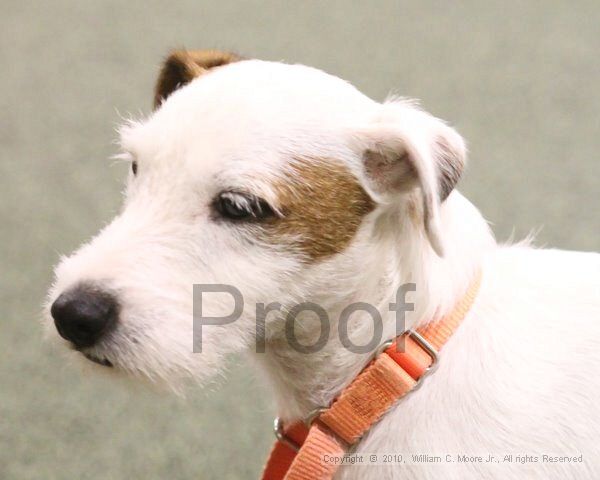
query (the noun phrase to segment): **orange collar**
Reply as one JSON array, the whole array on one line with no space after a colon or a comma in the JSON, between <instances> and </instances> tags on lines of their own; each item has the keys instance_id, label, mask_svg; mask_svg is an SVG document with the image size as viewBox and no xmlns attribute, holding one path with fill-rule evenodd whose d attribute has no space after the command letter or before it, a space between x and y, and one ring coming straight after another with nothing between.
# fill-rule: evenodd
<instances>
[{"instance_id":1,"label":"orange collar","mask_svg":"<svg viewBox=\"0 0 600 480\"><path fill-rule=\"evenodd\" d=\"M317 410L306 419L285 427L279 419L275 420L275 432L277 440L268 459L263 475L262 480L331 480L339 466L339 462L324 463L323 456L341 457L360 440L365 433L401 398L418 387L427 374L433 371L438 359L437 353L458 327L469 311L479 290L481 279L480 273L450 314L417 330L408 330L401 335L381 346L375 358L341 393L329 408ZM404 348L397 348L400 343L404 341Z\"/></svg>"}]
</instances>

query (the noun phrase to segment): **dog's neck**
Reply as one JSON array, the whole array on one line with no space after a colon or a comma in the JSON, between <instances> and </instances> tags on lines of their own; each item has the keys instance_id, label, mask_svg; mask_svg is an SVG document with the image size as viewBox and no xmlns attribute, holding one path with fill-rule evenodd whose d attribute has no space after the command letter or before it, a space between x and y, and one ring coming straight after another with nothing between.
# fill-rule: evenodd
<instances>
[{"instance_id":1,"label":"dog's neck","mask_svg":"<svg viewBox=\"0 0 600 480\"><path fill-rule=\"evenodd\" d=\"M339 321L341 312L351 303L364 302L376 307L382 316L383 332L379 335L373 330L374 320L366 311L357 311L348 318L348 337L354 345L378 344L397 335L398 329L411 328L438 318L450 311L462 296L481 267L484 255L494 247L495 243L486 223L474 206L455 191L442 206L441 215L445 252L444 258L439 258L414 226L410 228L410 220L401 228L377 233L378 248L366 253L365 246L373 241L373 237L357 241L355 251L348 252L344 265L320 265L320 278L327 278L327 282L312 289L316 292L328 292L328 295L313 294L308 300L322 306L328 313L329 335L326 345L309 354L291 346L284 327L268 336L266 353L256 355L274 389L278 412L283 419L289 421L304 417L317 407L328 406L335 397L362 369L371 358L377 345L372 345L370 351L360 353L345 340L345 346L340 336ZM316 345L325 323L315 321L315 313L310 313L301 323L296 316L295 338L300 345ZM406 284L414 284L414 292L406 294L406 300L415 310L406 312L405 321L397 323L403 317L390 310L390 305L405 297L397 291ZM388 217L379 223L386 226L391 221ZM332 284L339 295L331 296ZM371 228L377 229L377 221Z\"/></svg>"}]
</instances>

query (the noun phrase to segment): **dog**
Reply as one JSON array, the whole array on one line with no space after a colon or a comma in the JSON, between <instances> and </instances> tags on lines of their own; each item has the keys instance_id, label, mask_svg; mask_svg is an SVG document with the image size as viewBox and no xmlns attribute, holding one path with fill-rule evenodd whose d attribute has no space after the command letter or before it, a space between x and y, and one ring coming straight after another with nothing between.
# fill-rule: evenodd
<instances>
[{"instance_id":1,"label":"dog","mask_svg":"<svg viewBox=\"0 0 600 480\"><path fill-rule=\"evenodd\" d=\"M406 328L416 328L450 313L478 275L482 280L471 308L440 354L439 368L424 380L421 388L396 402L353 447L354 454L400 454L404 460L385 465L344 464L337 470L336 479L597 478L600 473L600 381L600 254L533 248L529 242L499 246L479 211L455 187L467 163L465 142L453 128L421 109L415 101L394 97L378 104L345 81L311 67L248 59L227 52L178 50L166 58L157 80L153 113L142 121L128 121L120 130L121 158L131 163L122 212L93 239L58 264L48 296L46 323L53 337L77 354L101 366L181 390L190 378L202 384L218 373L226 356L247 350L273 390L280 421L288 424L330 405L372 360L379 343L398 335L396 316L389 307L401 285L415 284L404 320ZM231 285L244 299L240 305L227 290L202 294L202 318L226 318L237 307L236 321L207 322L197 329L194 285ZM346 325L351 344L369 347L351 349L338 334L342 310L354 302L365 302L382 312L382 329L377 333L371 314L357 310ZM327 316L327 333L313 311L301 311L291 323L297 346L319 346L308 351L290 345L286 319L295 305L309 303Z\"/></svg>"}]
</instances>

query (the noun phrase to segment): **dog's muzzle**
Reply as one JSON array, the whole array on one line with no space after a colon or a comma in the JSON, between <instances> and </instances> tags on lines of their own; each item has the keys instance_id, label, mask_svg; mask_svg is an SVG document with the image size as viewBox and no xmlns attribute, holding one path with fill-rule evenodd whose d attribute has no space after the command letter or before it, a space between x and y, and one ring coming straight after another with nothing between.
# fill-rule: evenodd
<instances>
[{"instance_id":1,"label":"dog's muzzle","mask_svg":"<svg viewBox=\"0 0 600 480\"><path fill-rule=\"evenodd\" d=\"M115 296L92 285L81 284L64 292L53 302L50 312L58 332L63 338L71 342L76 349L80 350L94 346L109 332L113 329L117 322L119 305ZM110 366L109 362L98 359L86 353L87 358L103 365Z\"/></svg>"}]
</instances>

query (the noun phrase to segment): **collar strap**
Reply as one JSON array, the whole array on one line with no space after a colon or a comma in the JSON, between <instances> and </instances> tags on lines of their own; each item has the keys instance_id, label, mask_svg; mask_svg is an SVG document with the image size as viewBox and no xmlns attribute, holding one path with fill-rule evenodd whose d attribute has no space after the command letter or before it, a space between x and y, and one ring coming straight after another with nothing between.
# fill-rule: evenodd
<instances>
[{"instance_id":1,"label":"collar strap","mask_svg":"<svg viewBox=\"0 0 600 480\"><path fill-rule=\"evenodd\" d=\"M362 437L398 400L417 388L428 373L432 372L437 364L438 352L458 327L471 308L480 286L482 274L478 274L466 293L452 311L441 319L414 330L409 330L382 345L369 365L342 391L329 408L317 410L310 414L304 422L296 422L285 428L280 420L276 418L274 428L277 439L267 462L262 480L331 480L339 466L338 462L324 463L323 456L342 456L358 443Z\"/></svg>"}]
</instances>

